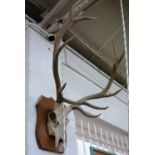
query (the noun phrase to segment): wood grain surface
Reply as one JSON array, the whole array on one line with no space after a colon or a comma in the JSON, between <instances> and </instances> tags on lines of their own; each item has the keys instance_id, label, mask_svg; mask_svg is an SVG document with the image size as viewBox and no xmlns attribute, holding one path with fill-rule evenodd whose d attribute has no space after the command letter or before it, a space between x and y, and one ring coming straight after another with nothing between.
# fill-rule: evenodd
<instances>
[{"instance_id":1,"label":"wood grain surface","mask_svg":"<svg viewBox=\"0 0 155 155\"><path fill-rule=\"evenodd\" d=\"M45 150L59 153L63 153L64 152L64 148L60 147L60 142L57 148L55 146L55 137L53 136L49 136L48 134L47 125L48 117L48 113L51 109L52 111L56 105L57 104L53 98L48 98L44 96L41 96L38 101L36 105L37 119L35 132L36 136L37 143L40 149L41 149Z\"/></svg>"}]
</instances>

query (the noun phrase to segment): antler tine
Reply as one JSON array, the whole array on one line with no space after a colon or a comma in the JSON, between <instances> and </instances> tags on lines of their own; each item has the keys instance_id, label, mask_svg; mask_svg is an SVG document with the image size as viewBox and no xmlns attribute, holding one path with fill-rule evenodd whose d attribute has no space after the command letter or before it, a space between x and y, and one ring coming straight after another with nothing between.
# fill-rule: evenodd
<instances>
[{"instance_id":1,"label":"antler tine","mask_svg":"<svg viewBox=\"0 0 155 155\"><path fill-rule=\"evenodd\" d=\"M59 91L59 94L61 94L65 87L66 87L67 83L65 83L65 85L64 83Z\"/></svg>"},{"instance_id":2,"label":"antler tine","mask_svg":"<svg viewBox=\"0 0 155 155\"><path fill-rule=\"evenodd\" d=\"M77 106L71 106L71 108L70 112L74 110L78 110L79 111L86 116L92 118L96 118L100 116L102 114L93 115L83 110L81 107Z\"/></svg>"},{"instance_id":3,"label":"antler tine","mask_svg":"<svg viewBox=\"0 0 155 155\"><path fill-rule=\"evenodd\" d=\"M109 90L111 86L113 81L118 67L124 56L125 52L123 52L119 59L114 63L111 76L107 84L107 85L104 90L105 93Z\"/></svg>"},{"instance_id":4,"label":"antler tine","mask_svg":"<svg viewBox=\"0 0 155 155\"><path fill-rule=\"evenodd\" d=\"M113 43L114 51L114 55L117 62L117 51L116 46L114 41L112 41Z\"/></svg>"},{"instance_id":5,"label":"antler tine","mask_svg":"<svg viewBox=\"0 0 155 155\"><path fill-rule=\"evenodd\" d=\"M99 19L99 17L95 17L85 16L80 16L73 19L74 20L80 22L80 21L87 20L94 20Z\"/></svg>"},{"instance_id":6,"label":"antler tine","mask_svg":"<svg viewBox=\"0 0 155 155\"><path fill-rule=\"evenodd\" d=\"M125 53L123 52L120 58L114 63L111 76L105 88L100 92L95 94L89 95L88 96L81 98L83 99L78 100L78 102L82 102L80 103L85 102L88 100L97 99L106 97L110 97L115 95L119 93L124 87L111 94L107 94L107 93L111 86L115 76L118 66L123 58Z\"/></svg>"},{"instance_id":7,"label":"antler tine","mask_svg":"<svg viewBox=\"0 0 155 155\"><path fill-rule=\"evenodd\" d=\"M62 44L58 50L59 51L55 54L58 56L62 49L70 42L76 37L74 36L71 37Z\"/></svg>"},{"instance_id":8,"label":"antler tine","mask_svg":"<svg viewBox=\"0 0 155 155\"><path fill-rule=\"evenodd\" d=\"M73 9L77 7L82 1L83 0L79 0L74 3L70 12L70 15L74 14L73 13Z\"/></svg>"},{"instance_id":9,"label":"antler tine","mask_svg":"<svg viewBox=\"0 0 155 155\"><path fill-rule=\"evenodd\" d=\"M103 107L99 107L91 104L87 102L81 102L83 103L79 102L76 102L63 97L64 102L68 103L69 104L79 106L84 105L94 109L100 110L104 110L108 109L109 106Z\"/></svg>"}]
</instances>

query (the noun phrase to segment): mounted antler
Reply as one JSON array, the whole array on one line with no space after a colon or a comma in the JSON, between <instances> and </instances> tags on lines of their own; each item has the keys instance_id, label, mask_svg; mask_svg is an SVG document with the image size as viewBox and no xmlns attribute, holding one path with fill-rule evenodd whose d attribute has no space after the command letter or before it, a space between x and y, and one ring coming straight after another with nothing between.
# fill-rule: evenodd
<instances>
[{"instance_id":1,"label":"mounted antler","mask_svg":"<svg viewBox=\"0 0 155 155\"><path fill-rule=\"evenodd\" d=\"M90 100L102 98L114 96L118 94L123 88L123 87L115 92L110 94L109 92L108 94L108 91L110 88L114 79L118 66L123 58L124 54L124 52L119 59L114 63L112 71L111 76L106 86L102 91L95 94L92 94L88 96L82 98L75 102L66 98L63 97L64 102L69 103L67 104L71 104L71 109L73 109L69 111L75 110L75 109L80 111L85 115L89 117L98 117L99 115L94 116L90 115L89 115L80 108L79 107L79 106L84 105L94 109L101 110L106 110L108 107L109 106L105 107L100 107L92 105L86 101ZM114 49L115 51L115 48Z\"/></svg>"},{"instance_id":2,"label":"mounted antler","mask_svg":"<svg viewBox=\"0 0 155 155\"><path fill-rule=\"evenodd\" d=\"M96 115L93 115L87 112L80 107L83 105L84 105L90 108L92 108L98 110L105 110L109 107L108 106L104 107L101 107L93 105L88 102L90 100L102 98L110 97L115 95L119 93L122 89L122 88L113 93L108 93L109 90L112 84L117 71L119 65L122 59L123 59L124 53L119 57L121 58L117 58L115 43L113 42L115 58L116 58L116 62L113 64L112 71L110 78L105 88L101 91L95 94L92 94L82 98L77 101L73 101L69 99L64 97L62 93L66 86L66 83L62 85L60 81L60 79L58 71L58 58L60 53L65 46L71 41L75 38L74 36L70 38L62 44L62 40L63 36L71 27L77 23L82 21L87 20L98 19L95 17L88 17L83 15L84 13L84 11L83 11L77 14L79 15L73 16L73 14L71 10L69 17L59 30L55 35L54 49L53 54L53 73L55 81L56 87L56 97L57 107L54 111L56 115L57 122L65 124L65 119L71 111L76 110L77 110L84 114L85 116L93 118L96 117L100 116L100 114ZM56 137L56 145L57 145L60 138L64 139L63 134L63 136L59 137L61 136ZM68 108L64 106L64 102L69 104ZM51 129L49 125L49 133ZM58 133L54 133L55 137L57 134ZM52 130L53 132L53 128L52 126ZM54 131L57 132L57 130Z\"/></svg>"},{"instance_id":3,"label":"mounted antler","mask_svg":"<svg viewBox=\"0 0 155 155\"><path fill-rule=\"evenodd\" d=\"M79 107L82 105L84 105L94 109L101 110L105 110L109 107L100 107L92 105L91 104L87 102L89 100L102 98L109 97L113 96L119 93L122 89L122 88L115 92L111 94L107 93L110 88L114 79L117 69L122 59L123 59L124 53L121 55L119 59L117 59L116 52L116 48L114 43L113 42L115 57L116 57L116 61L113 65L112 72L109 80L106 86L101 92L87 96L82 98L77 101L73 101L64 97L62 93L66 85L66 83L63 85L61 85L60 79L58 71L58 57L62 49L71 41L75 38L74 36L70 38L65 42L61 45L61 41L63 36L67 30L77 23L84 20L88 20L97 19L96 17L91 17L83 16L83 13L85 12L80 12L77 17L72 17L70 14L70 17L64 24L58 32L56 33L55 38L54 48L53 57L53 73L56 85L57 98L56 100L58 104L64 102L71 104L70 107L70 111L74 110L78 110L88 117L97 117L100 115L93 115L89 114Z\"/></svg>"},{"instance_id":4,"label":"mounted antler","mask_svg":"<svg viewBox=\"0 0 155 155\"><path fill-rule=\"evenodd\" d=\"M44 129L46 135L47 130L48 132L48 136L51 135L55 137L55 146L57 149L59 142L60 138L64 144L66 137L66 131L65 126L67 125L68 115L71 111L76 110L77 110L84 114L85 116L93 118L100 116L100 114L96 115L93 115L87 112L81 108L82 104L90 108L98 110L105 110L109 107L108 106L104 107L95 106L88 102L89 100L104 98L113 96L119 93L122 89L122 88L116 91L117 92L110 93L108 92L112 85L115 76L119 65L122 59L123 59L124 53L119 57L121 58L117 58L117 54L116 50L115 43L113 42L115 58L116 58L116 62L113 64L112 71L110 78L105 88L99 92L97 93L86 96L76 101L73 101L63 96L63 91L66 87L66 83L62 85L60 79L58 70L58 66L59 62L58 61L59 55L63 48L71 41L76 37L73 36L67 40L63 43L62 44L62 39L65 33L74 25L82 21L86 20L90 20L97 19L96 17L92 17L84 16L84 11L80 11L82 12L75 14L72 9L67 20L65 20L63 24L57 32L56 31L53 53L53 62L52 66L53 72L56 88L56 100L48 101L53 103L53 107L49 112L48 110L47 119L48 117L47 124L47 129ZM64 102L68 104L70 105L66 107L64 103ZM74 6L78 5L78 3L77 2ZM43 106L45 105L44 103Z\"/></svg>"},{"instance_id":5,"label":"mounted antler","mask_svg":"<svg viewBox=\"0 0 155 155\"><path fill-rule=\"evenodd\" d=\"M62 103L63 102L62 91L66 85L66 84L62 86L61 85L60 79L58 71L58 57L60 53L63 48L64 47L71 41L75 38L74 36L70 38L65 42L62 44L61 44L63 36L72 26L81 21L85 20L89 20L96 19L96 17L89 17L83 16L83 13L85 12L80 12L76 17L72 17L72 12L71 10L69 17L70 17L64 24L60 29L55 35L54 49L53 54L53 73L56 85L57 100L55 100L59 103Z\"/></svg>"}]
</instances>

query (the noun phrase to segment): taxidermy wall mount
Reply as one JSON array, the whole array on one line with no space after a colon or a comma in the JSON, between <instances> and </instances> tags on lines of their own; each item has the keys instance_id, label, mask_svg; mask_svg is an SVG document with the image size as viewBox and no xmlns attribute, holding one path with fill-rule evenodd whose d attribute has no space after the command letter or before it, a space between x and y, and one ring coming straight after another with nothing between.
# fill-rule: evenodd
<instances>
[{"instance_id":1,"label":"taxidermy wall mount","mask_svg":"<svg viewBox=\"0 0 155 155\"><path fill-rule=\"evenodd\" d=\"M123 87L117 91L113 93L107 93L110 88L113 82L118 66L123 58L124 54L124 51L123 53L118 59L116 55L116 50L115 43L113 42L115 57L116 57L116 61L113 65L112 72L109 80L105 88L101 91L95 94L92 94L82 98L77 101L74 101L64 97L63 92L66 86L66 82L65 84L61 84L61 83L58 71L58 58L60 53L65 46L71 41L75 38L74 36L68 39L66 42L62 43L62 39L64 34L74 25L78 23L83 21L97 19L96 17L89 17L84 15L85 11L86 10L77 11L79 12L75 13L73 8L77 7L78 3L75 3L73 7L71 11L69 13L68 19L64 21L62 25L55 35L53 54L53 65L52 63L53 72L56 88L56 99L50 98L43 96L40 97L37 104L36 105L37 114L36 133L36 138L38 145L41 149L55 152L60 153L64 153L67 137L66 130L66 126L68 122L68 115L71 111L76 110L80 111L83 114L88 117L93 118L100 116L100 114L96 115L91 114L82 109L81 106L84 105L90 108L92 108L98 110L105 110L109 107L108 106L104 107L101 107L93 105L88 102L90 100L109 97L113 96L119 93L123 88ZM65 106L65 102L66 103L70 106Z\"/></svg>"}]
</instances>

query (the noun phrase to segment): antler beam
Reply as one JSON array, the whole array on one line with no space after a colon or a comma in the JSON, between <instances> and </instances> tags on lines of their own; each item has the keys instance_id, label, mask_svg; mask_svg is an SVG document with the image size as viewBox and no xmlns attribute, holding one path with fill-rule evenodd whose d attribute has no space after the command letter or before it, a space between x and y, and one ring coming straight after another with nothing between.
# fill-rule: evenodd
<instances>
[{"instance_id":1,"label":"antler beam","mask_svg":"<svg viewBox=\"0 0 155 155\"><path fill-rule=\"evenodd\" d=\"M76 37L74 36L73 36L67 40L62 44L62 39L64 34L75 24L85 20L89 20L98 19L97 17L92 17L84 16L85 11L83 11L79 12L76 16L75 13L73 16L73 12L71 9L68 20L65 21L65 22L60 29L55 35L54 49L53 54L53 73L55 81L56 87L57 100L56 98L57 103L60 103L65 102L69 104L70 104L71 110L78 110L82 112L84 114L89 117L90 115L83 110L80 106L84 105L90 108L96 109L99 110L105 110L109 107L108 106L104 107L101 107L95 106L87 102L88 101L90 100L104 98L114 96L118 94L123 88L123 87L115 92L111 93L108 92L111 87L112 84L116 74L118 67L124 56L124 51L118 60L117 57L117 53L115 44L113 41L114 52L116 60L117 61L113 64L112 71L110 78L105 88L101 91L97 93L86 96L82 98L77 101L73 101L64 97L62 93L65 87L66 87L66 83L63 85L61 85L60 79L58 71L58 58L60 53L65 46ZM100 115L98 115L93 116L96 117Z\"/></svg>"},{"instance_id":2,"label":"antler beam","mask_svg":"<svg viewBox=\"0 0 155 155\"><path fill-rule=\"evenodd\" d=\"M118 94L123 88L120 89L112 93L109 93L109 89L110 89L114 80L118 67L124 56L124 51L121 55L120 58L117 58L117 50L114 42L113 41L114 53L116 61L113 65L112 68L112 72L108 82L107 83L104 89L97 93L86 96L76 101L73 101L63 96L63 91L68 83L61 84L60 78L58 70L59 60L59 55L63 48L71 41L76 37L73 36L71 37L63 43L62 39L65 33L74 25L82 21L86 21L90 20L99 19L95 17L89 17L84 15L85 11L83 11L82 7L79 7L82 1L83 0L76 2L69 14L68 19L61 23L62 24L57 32L56 31L55 37L53 53L53 61L52 66L53 74L55 82L56 90L56 99L50 98L49 99L43 98L43 102L39 103L44 106L42 108L44 112L42 113L47 113L47 117L43 116L44 118L43 126L45 126L45 122L47 122L46 126L44 131L48 141L48 138L50 143L52 138L48 136L55 136L55 145L54 149L55 151L57 147L59 151L63 152L65 147L65 142L67 137L66 134L66 127L68 120L68 114L72 111L77 110L86 116L91 118L95 118L100 116L102 114L93 115L81 108L84 106L94 109L99 110L104 110L108 109L108 106L102 107L94 105L88 102L89 100L104 98L113 96ZM85 2L90 5L97 1L98 0L89 0ZM74 7L79 9L81 12L76 10L75 12ZM64 102L68 104L69 104L69 106L65 106ZM51 149L51 145L47 146ZM40 126L41 128L42 129L42 123ZM48 148L46 147L42 147L46 149ZM42 137L39 138L42 140ZM48 131L48 135L47 135L47 131ZM40 120L39 123L41 122Z\"/></svg>"},{"instance_id":3,"label":"antler beam","mask_svg":"<svg viewBox=\"0 0 155 155\"><path fill-rule=\"evenodd\" d=\"M82 16L83 13L78 13L80 14L76 16L78 17L72 17L70 13L70 18L66 21L60 30L56 33L55 38L54 46L53 57L53 73L56 85L57 98L57 102L60 103L62 103L63 102L62 97L62 91L60 91L61 89L61 84L59 75L58 70L58 58L60 53L64 46L65 48L66 44L73 40L75 38L74 36L68 39L65 43L61 45L62 40L63 36L67 31L68 29L77 23L84 20L92 20L97 18L93 17L90 17Z\"/></svg>"}]
</instances>

